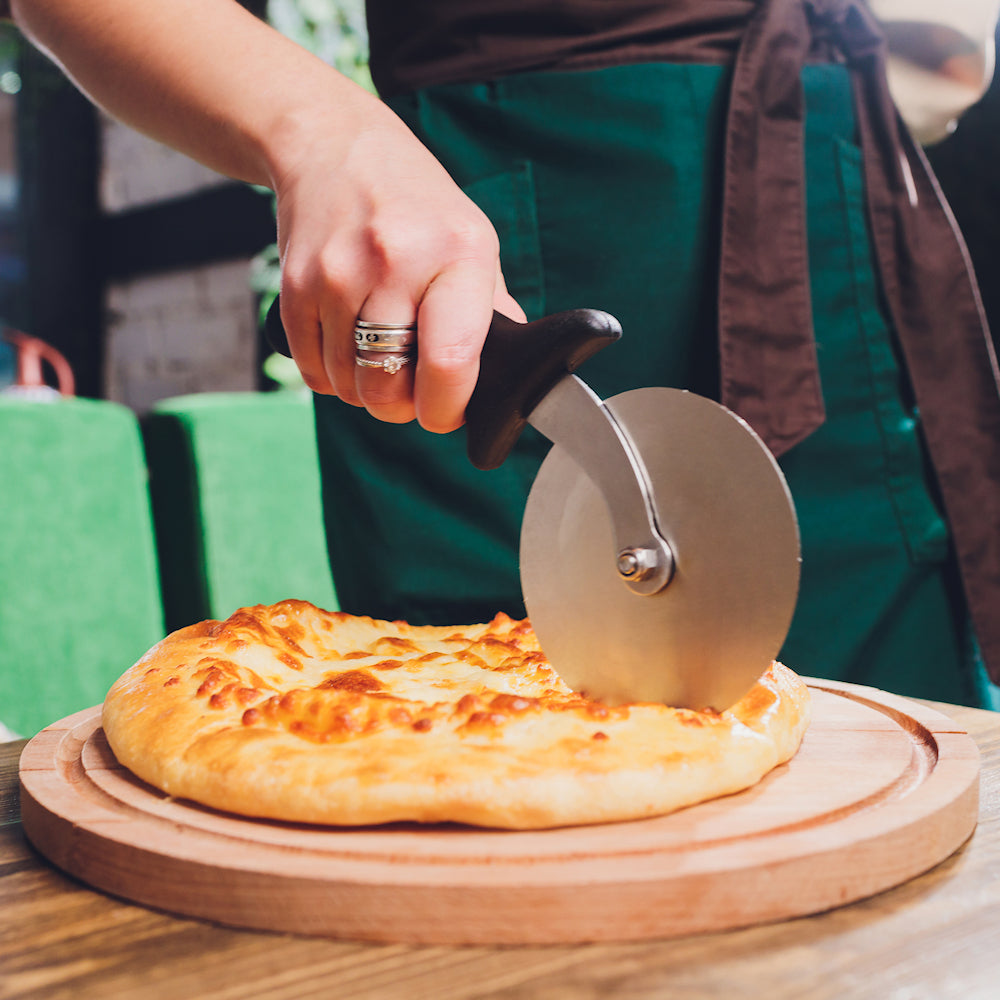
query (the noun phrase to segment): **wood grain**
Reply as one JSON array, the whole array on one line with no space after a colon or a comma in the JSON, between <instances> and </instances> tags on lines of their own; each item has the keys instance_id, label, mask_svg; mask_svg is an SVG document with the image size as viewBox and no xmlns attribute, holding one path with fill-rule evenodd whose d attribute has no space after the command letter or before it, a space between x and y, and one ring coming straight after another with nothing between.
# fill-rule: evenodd
<instances>
[{"instance_id":1,"label":"wood grain","mask_svg":"<svg viewBox=\"0 0 1000 1000\"><path fill-rule=\"evenodd\" d=\"M19 805L19 786L18 775L20 754L27 743L27 739L0 743L0 826L19 821L20 816Z\"/></svg>"},{"instance_id":2,"label":"wood grain","mask_svg":"<svg viewBox=\"0 0 1000 1000\"><path fill-rule=\"evenodd\" d=\"M158 1000L306 1000L310 998L364 1000L582 1000L672 998L691 1000L755 996L778 1000L880 1000L890 996L915 1000L985 1000L996 996L995 919L1000 909L1000 714L952 705L933 705L971 733L982 752L981 809L977 832L961 850L929 872L894 889L823 914L741 930L651 942L505 948L366 944L239 930L172 916L101 894L59 872L29 847L18 824L0 828L0 995L6 1000L129 1000L154 996ZM22 744L0 744L0 780L13 777ZM0 784L0 801L16 800L17 784Z\"/></svg>"},{"instance_id":3,"label":"wood grain","mask_svg":"<svg viewBox=\"0 0 1000 1000\"><path fill-rule=\"evenodd\" d=\"M976 823L979 758L974 742L947 718L923 706L866 688L814 681L814 721L798 755L748 791L653 820L543 831L517 832L409 825L348 829L265 822L226 815L162 795L119 767L102 736L98 708L69 718L38 734L21 757L23 823L31 842L60 868L107 892L170 911L237 926L365 940L463 944L525 944L650 939L737 927L825 910L893 887L933 867L964 843Z\"/></svg>"}]
</instances>

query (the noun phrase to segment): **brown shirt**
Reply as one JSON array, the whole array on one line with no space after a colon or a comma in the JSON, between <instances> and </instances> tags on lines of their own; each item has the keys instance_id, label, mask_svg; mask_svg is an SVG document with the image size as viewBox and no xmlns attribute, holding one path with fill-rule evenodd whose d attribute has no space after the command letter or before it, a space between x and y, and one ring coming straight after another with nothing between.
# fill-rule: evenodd
<instances>
[{"instance_id":1,"label":"brown shirt","mask_svg":"<svg viewBox=\"0 0 1000 1000\"><path fill-rule=\"evenodd\" d=\"M694 4L665 2L661 0L526 0L407 0L406 4L385 0L368 0L367 6L373 79L384 96L435 84L487 79L519 71L593 69L612 65L670 59L714 63L732 59L747 19L755 6L754 0L701 0Z\"/></svg>"}]
</instances>

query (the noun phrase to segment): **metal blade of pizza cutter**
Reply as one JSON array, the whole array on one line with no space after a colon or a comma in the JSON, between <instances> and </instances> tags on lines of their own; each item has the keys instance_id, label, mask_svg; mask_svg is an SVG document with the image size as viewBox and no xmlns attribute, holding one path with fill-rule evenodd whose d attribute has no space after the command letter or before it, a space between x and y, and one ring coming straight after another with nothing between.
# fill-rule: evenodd
<instances>
[{"instance_id":1,"label":"metal blade of pizza cutter","mask_svg":"<svg viewBox=\"0 0 1000 1000\"><path fill-rule=\"evenodd\" d=\"M686 391L658 387L636 389L602 402L572 371L587 357L621 335L617 321L601 312L579 310L519 326L497 316L483 352L480 380L467 414L471 458L479 467L495 467L526 420L554 443L529 493L521 531L520 576L527 612L547 658L570 686L610 704L643 701L723 711L745 694L777 655L790 625L798 590L800 555L797 519L787 483L771 452L743 420L717 403ZM479 437L500 446L485 461Z\"/></svg>"},{"instance_id":2,"label":"metal blade of pizza cutter","mask_svg":"<svg viewBox=\"0 0 1000 1000\"><path fill-rule=\"evenodd\" d=\"M636 389L612 398L603 406L639 461L656 534L666 543L668 579L661 584L654 573L637 581L649 540L638 517L635 528L613 508L621 483L604 483L605 473L625 479L626 470L614 471L616 459L601 455L596 431L583 443L562 423L573 408L564 408L555 427L548 409L574 377L570 376L528 418L556 442L539 471L527 502L521 533L521 581L527 611L545 653L567 684L610 703L655 701L683 707L725 710L745 694L777 655L789 628L796 601L800 564L797 522L787 485L773 457L747 425L718 404L688 392L664 388Z\"/></svg>"}]
</instances>

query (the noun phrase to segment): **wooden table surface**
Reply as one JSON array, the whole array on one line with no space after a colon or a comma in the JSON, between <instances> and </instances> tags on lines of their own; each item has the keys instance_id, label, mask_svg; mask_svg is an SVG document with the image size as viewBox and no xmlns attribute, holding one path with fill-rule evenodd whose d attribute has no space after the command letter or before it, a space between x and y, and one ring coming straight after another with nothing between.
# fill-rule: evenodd
<instances>
[{"instance_id":1,"label":"wooden table surface","mask_svg":"<svg viewBox=\"0 0 1000 1000\"><path fill-rule=\"evenodd\" d=\"M235 930L159 913L96 892L57 871L27 844L19 824L17 762L23 743L0 744L0 999L137 998L144 1000L306 1000L310 998L468 1000L481 997L550 1000L747 997L774 1000L973 1000L1000 997L997 933L1000 928L1000 715L956 706L933 705L968 729L982 751L981 815L976 833L960 851L929 873L881 895L820 915L737 931L647 943L504 948L374 945Z\"/></svg>"}]
</instances>

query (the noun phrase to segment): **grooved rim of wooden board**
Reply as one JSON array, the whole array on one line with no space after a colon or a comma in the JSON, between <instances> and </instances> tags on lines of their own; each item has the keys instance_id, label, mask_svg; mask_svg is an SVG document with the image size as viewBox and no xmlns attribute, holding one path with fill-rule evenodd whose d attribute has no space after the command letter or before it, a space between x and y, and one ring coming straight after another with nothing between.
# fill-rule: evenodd
<instances>
[{"instance_id":1,"label":"grooved rim of wooden board","mask_svg":"<svg viewBox=\"0 0 1000 1000\"><path fill-rule=\"evenodd\" d=\"M955 852L974 831L978 813L979 751L964 729L930 708L871 688L810 679L814 718L798 754L749 790L656 818L623 823L524 832L410 824L360 828L317 827L237 817L169 797L134 777L117 763L103 736L99 706L70 716L39 733L25 748L20 763L22 818L27 838L54 864L98 889L157 909L235 926L351 939L437 944L523 944L642 940L740 927L819 912L875 894L921 874Z\"/></svg>"}]
</instances>

